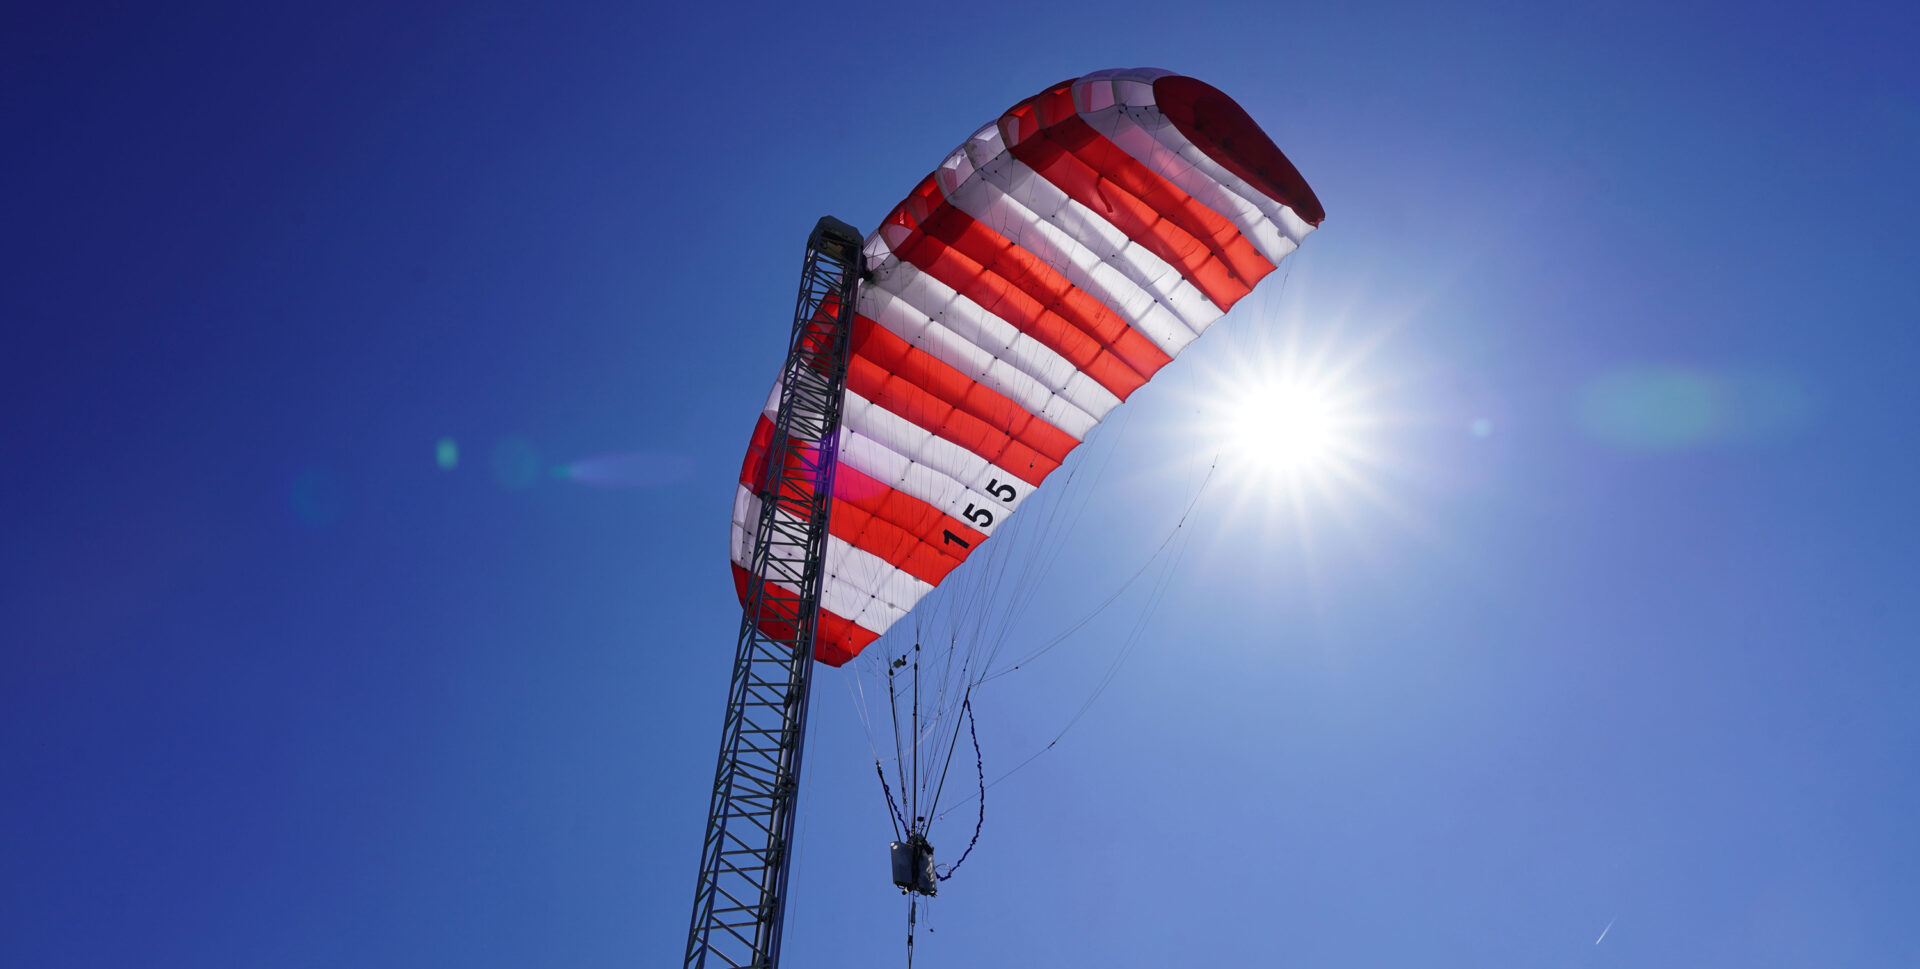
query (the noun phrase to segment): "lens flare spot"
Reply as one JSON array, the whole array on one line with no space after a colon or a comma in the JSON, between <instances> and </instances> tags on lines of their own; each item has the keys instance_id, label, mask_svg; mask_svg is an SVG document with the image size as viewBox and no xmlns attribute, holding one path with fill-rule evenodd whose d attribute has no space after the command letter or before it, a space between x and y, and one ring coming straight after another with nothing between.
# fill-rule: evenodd
<instances>
[{"instance_id":1,"label":"lens flare spot","mask_svg":"<svg viewBox=\"0 0 1920 969\"><path fill-rule=\"evenodd\" d=\"M1595 439L1630 450L1671 451L1712 444L1764 444L1792 437L1809 423L1813 410L1811 396L1800 381L1784 374L1747 372L1705 372L1675 367L1645 367L1613 371L1584 386L1577 405L1580 422Z\"/></svg>"},{"instance_id":2,"label":"lens flare spot","mask_svg":"<svg viewBox=\"0 0 1920 969\"><path fill-rule=\"evenodd\" d=\"M442 437L436 442L435 455L436 464L441 470L450 471L457 468L459 460L459 451L457 442L452 437Z\"/></svg>"},{"instance_id":3,"label":"lens flare spot","mask_svg":"<svg viewBox=\"0 0 1920 969\"><path fill-rule=\"evenodd\" d=\"M1661 369L1614 373L1596 380L1585 389L1580 404L1582 421L1593 435L1609 443L1644 450L1672 450L1698 443L1711 435L1720 419L1720 400L1712 381L1704 375L1680 369Z\"/></svg>"},{"instance_id":4,"label":"lens flare spot","mask_svg":"<svg viewBox=\"0 0 1920 969\"><path fill-rule=\"evenodd\" d=\"M541 459L538 451L531 442L521 438L509 437L496 443L491 456L492 473L497 484L510 491L523 490L533 485L541 475Z\"/></svg>"},{"instance_id":5,"label":"lens flare spot","mask_svg":"<svg viewBox=\"0 0 1920 969\"><path fill-rule=\"evenodd\" d=\"M591 456L557 467L553 471L554 476L585 485L604 488L627 488L650 487L668 484L690 477L693 467L691 459L684 455L644 451L632 451Z\"/></svg>"},{"instance_id":6,"label":"lens flare spot","mask_svg":"<svg viewBox=\"0 0 1920 969\"><path fill-rule=\"evenodd\" d=\"M344 515L347 502L344 481L338 473L326 468L311 468L298 473L291 483L288 498L295 520L303 526L313 529L325 529L337 524Z\"/></svg>"}]
</instances>

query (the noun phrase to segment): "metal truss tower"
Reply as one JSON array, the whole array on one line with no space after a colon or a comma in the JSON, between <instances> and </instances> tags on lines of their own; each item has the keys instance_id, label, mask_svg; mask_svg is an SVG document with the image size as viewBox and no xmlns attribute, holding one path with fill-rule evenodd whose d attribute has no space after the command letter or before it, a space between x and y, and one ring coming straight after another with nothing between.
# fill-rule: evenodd
<instances>
[{"instance_id":1,"label":"metal truss tower","mask_svg":"<svg viewBox=\"0 0 1920 969\"><path fill-rule=\"evenodd\" d=\"M778 962L827 533L856 285L863 269L862 238L855 228L830 217L820 219L808 241L799 296L752 541L751 562L685 962L686 969L775 969Z\"/></svg>"}]
</instances>

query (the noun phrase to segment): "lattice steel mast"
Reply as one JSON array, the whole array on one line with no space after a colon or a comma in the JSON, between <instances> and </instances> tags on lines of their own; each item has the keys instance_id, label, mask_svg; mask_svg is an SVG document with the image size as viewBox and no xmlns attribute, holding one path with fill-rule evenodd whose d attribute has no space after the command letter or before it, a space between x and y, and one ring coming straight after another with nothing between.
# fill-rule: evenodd
<instances>
[{"instance_id":1,"label":"lattice steel mast","mask_svg":"<svg viewBox=\"0 0 1920 969\"><path fill-rule=\"evenodd\" d=\"M819 220L808 241L800 290L752 544L748 582L685 962L686 968L775 969L778 960L824 557L856 284L864 267L860 232L828 216Z\"/></svg>"}]
</instances>

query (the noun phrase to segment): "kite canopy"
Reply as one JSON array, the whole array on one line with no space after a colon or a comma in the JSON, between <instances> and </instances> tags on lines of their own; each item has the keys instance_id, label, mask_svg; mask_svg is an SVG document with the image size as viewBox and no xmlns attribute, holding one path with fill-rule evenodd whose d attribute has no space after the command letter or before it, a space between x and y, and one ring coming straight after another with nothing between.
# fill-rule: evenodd
<instances>
[{"instance_id":1,"label":"kite canopy","mask_svg":"<svg viewBox=\"0 0 1920 969\"><path fill-rule=\"evenodd\" d=\"M864 244L868 272L858 288L816 642L816 659L839 667L888 630L999 528L1099 422L1254 288L1325 217L1320 203L1293 165L1233 100L1201 81L1158 69L1106 70L1052 86L975 132L889 214ZM781 387L776 385L752 437L734 500L732 570L743 598Z\"/></svg>"}]
</instances>

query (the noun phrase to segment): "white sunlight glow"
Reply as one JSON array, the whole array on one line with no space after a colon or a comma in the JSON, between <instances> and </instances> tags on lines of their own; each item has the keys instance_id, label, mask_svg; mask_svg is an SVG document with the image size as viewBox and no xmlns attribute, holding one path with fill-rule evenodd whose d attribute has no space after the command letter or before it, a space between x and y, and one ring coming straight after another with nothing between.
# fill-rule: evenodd
<instances>
[{"instance_id":1,"label":"white sunlight glow","mask_svg":"<svg viewBox=\"0 0 1920 969\"><path fill-rule=\"evenodd\" d=\"M1340 452L1342 445L1337 396L1309 381L1268 376L1235 389L1235 398L1225 402L1227 444L1237 460L1265 472L1284 475L1313 472Z\"/></svg>"},{"instance_id":2,"label":"white sunlight glow","mask_svg":"<svg viewBox=\"0 0 1920 969\"><path fill-rule=\"evenodd\" d=\"M1433 404L1411 411L1410 402L1432 377L1430 363L1413 370L1396 340L1408 317L1400 306L1360 311L1362 295L1311 293L1311 278L1297 272L1249 296L1157 379L1169 393L1171 408L1160 445L1172 451L1156 469L1175 492L1191 496L1183 510L1205 523L1203 545L1193 552L1244 580L1315 596L1327 568L1391 564L1375 557L1391 532L1431 533L1432 527L1406 502L1406 489L1432 475L1427 459L1440 431L1460 435L1456 447L1487 439L1487 432L1469 433L1465 421Z\"/></svg>"},{"instance_id":3,"label":"white sunlight glow","mask_svg":"<svg viewBox=\"0 0 1920 969\"><path fill-rule=\"evenodd\" d=\"M1238 504L1277 502L1300 514L1361 488L1362 469L1373 462L1368 431L1373 420L1367 409L1368 391L1349 367L1334 366L1294 348L1262 348L1234 354L1210 375L1211 391L1201 403L1197 440L1217 456L1219 471L1239 494Z\"/></svg>"},{"instance_id":4,"label":"white sunlight glow","mask_svg":"<svg viewBox=\"0 0 1920 969\"><path fill-rule=\"evenodd\" d=\"M1277 299L1256 299L1240 317L1219 324L1229 328L1193 350L1195 369L1186 390L1191 415L1183 433L1195 457L1213 470L1212 485L1228 505L1228 519L1261 530L1293 533L1306 548L1314 534L1330 527L1360 530L1382 512L1394 517L1401 511L1384 485L1399 464L1388 452L1390 426L1405 422L1386 412L1395 378L1384 371L1377 354L1392 327L1360 332L1338 311L1327 319L1305 320L1280 310Z\"/></svg>"}]
</instances>

